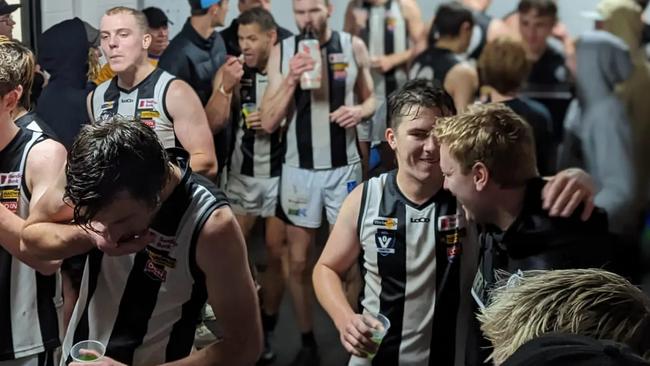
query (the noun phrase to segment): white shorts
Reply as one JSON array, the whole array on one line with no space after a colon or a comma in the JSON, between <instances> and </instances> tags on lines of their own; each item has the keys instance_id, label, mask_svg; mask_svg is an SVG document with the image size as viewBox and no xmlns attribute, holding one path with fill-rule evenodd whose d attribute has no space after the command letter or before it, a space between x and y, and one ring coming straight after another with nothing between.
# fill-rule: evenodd
<instances>
[{"instance_id":1,"label":"white shorts","mask_svg":"<svg viewBox=\"0 0 650 366\"><path fill-rule=\"evenodd\" d=\"M248 215L264 217L272 217L276 215L279 189L279 177L259 178L236 174L230 171L225 187L224 191L228 198L233 212L238 215Z\"/></svg>"},{"instance_id":2,"label":"white shorts","mask_svg":"<svg viewBox=\"0 0 650 366\"><path fill-rule=\"evenodd\" d=\"M361 182L362 176L361 164L358 162L353 164L342 167L320 170L305 169L284 165L282 171L280 201L284 213L294 226L309 228L317 228L321 226L323 208L325 208L328 222L334 224L342 204L347 195Z\"/></svg>"}]
</instances>

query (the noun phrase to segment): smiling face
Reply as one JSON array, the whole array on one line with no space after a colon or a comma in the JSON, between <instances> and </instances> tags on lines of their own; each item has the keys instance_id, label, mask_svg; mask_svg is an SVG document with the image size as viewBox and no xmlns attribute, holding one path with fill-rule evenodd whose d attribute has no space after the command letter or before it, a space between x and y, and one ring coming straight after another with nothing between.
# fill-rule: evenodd
<instances>
[{"instance_id":1,"label":"smiling face","mask_svg":"<svg viewBox=\"0 0 650 366\"><path fill-rule=\"evenodd\" d=\"M459 162L450 154L449 147L445 144L441 144L440 149L440 168L444 178L444 188L448 190L454 195L465 211L466 217L472 220L478 221L482 215L483 209L480 194L477 190L474 181L474 175L472 171L464 172Z\"/></svg>"},{"instance_id":2,"label":"smiling face","mask_svg":"<svg viewBox=\"0 0 650 366\"><path fill-rule=\"evenodd\" d=\"M438 109L414 106L405 108L406 115L398 117L402 119L395 131L390 127L387 131L387 139L395 152L400 172L404 173L421 182L441 181L442 177L439 164L440 154L438 144L432 133L432 129L436 119L441 115Z\"/></svg>"},{"instance_id":3,"label":"smiling face","mask_svg":"<svg viewBox=\"0 0 650 366\"><path fill-rule=\"evenodd\" d=\"M135 16L126 12L120 12L109 15L104 15L101 20L100 29L101 48L111 68L114 72L119 73L131 68L136 65L142 64L147 57L147 51L151 43L151 35L147 33L138 23Z\"/></svg>"}]
</instances>

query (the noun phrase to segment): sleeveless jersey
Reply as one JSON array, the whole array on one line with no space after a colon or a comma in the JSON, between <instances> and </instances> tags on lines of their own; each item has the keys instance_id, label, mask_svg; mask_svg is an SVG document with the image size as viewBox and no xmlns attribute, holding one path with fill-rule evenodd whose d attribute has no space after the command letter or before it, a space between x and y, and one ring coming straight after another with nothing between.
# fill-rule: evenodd
<instances>
[{"instance_id":1,"label":"sleeveless jersey","mask_svg":"<svg viewBox=\"0 0 650 366\"><path fill-rule=\"evenodd\" d=\"M176 162L183 172L182 179L168 199L164 201L149 229L156 237L144 250L130 255L120 256L108 256L96 249L88 253L86 260L79 297L64 342L62 364L68 356L72 345L81 340L95 339L106 345L106 355L128 365L157 365L186 357L191 352L197 320L207 297L204 275L197 266L195 258L197 238L205 222L215 210L227 204L225 196L205 178L191 172L188 166L188 153L173 148L169 155L177 155Z\"/></svg>"},{"instance_id":2,"label":"sleeveless jersey","mask_svg":"<svg viewBox=\"0 0 650 366\"><path fill-rule=\"evenodd\" d=\"M307 169L327 169L349 165L360 161L356 140L356 128L345 129L330 121L329 115L341 106L354 104L354 91L358 70L352 47L352 35L343 32L333 31L329 41L321 46L322 66L321 88L316 90L303 90L298 86L294 95L294 102L287 114L288 127L287 136L287 151L285 155L285 163L291 166ZM288 75L290 58L297 52L300 36L294 36L284 40L281 44L281 62L283 75Z\"/></svg>"},{"instance_id":3,"label":"sleeveless jersey","mask_svg":"<svg viewBox=\"0 0 650 366\"><path fill-rule=\"evenodd\" d=\"M444 86L445 79L449 71L457 64L461 62L461 59L450 50L438 48L434 46L429 48L415 59L410 71L410 79L422 78L438 82L440 86Z\"/></svg>"},{"instance_id":4,"label":"sleeveless jersey","mask_svg":"<svg viewBox=\"0 0 650 366\"><path fill-rule=\"evenodd\" d=\"M368 47L370 57L387 55L404 52L409 48L409 39L407 23L403 15L399 0L388 0L385 4L376 6L368 3L363 3L363 8L368 14L366 26L362 31L360 35ZM379 101L382 98L387 97L407 81L407 73L405 67L401 66L385 73L382 73L373 68L371 74L373 78L375 95Z\"/></svg>"},{"instance_id":5,"label":"sleeveless jersey","mask_svg":"<svg viewBox=\"0 0 650 366\"><path fill-rule=\"evenodd\" d=\"M244 104L253 103L259 107L260 102L268 84L268 76L244 66L244 74L240 82L240 97L239 108L233 113L237 114L233 120L240 122L236 125L235 142L230 163L230 168L232 173L261 178L276 177L280 176L282 162L286 148L286 141L283 127L279 128L272 134L267 134L260 130L249 129L245 123Z\"/></svg>"},{"instance_id":6,"label":"sleeveless jersey","mask_svg":"<svg viewBox=\"0 0 650 366\"><path fill-rule=\"evenodd\" d=\"M116 77L99 85L93 92L92 99L93 119L98 120L103 117L117 114L143 122L154 130L165 148L180 147L174 132L173 120L168 113L165 102L167 90L175 77L162 69L157 68L136 86L130 90L124 90L118 86Z\"/></svg>"},{"instance_id":7,"label":"sleeveless jersey","mask_svg":"<svg viewBox=\"0 0 650 366\"><path fill-rule=\"evenodd\" d=\"M60 289L60 279L58 275L44 276L14 257L0 245L0 362L34 355L60 346L58 320L56 307L62 304ZM27 188L24 177L26 161L30 150L37 143L45 139L42 134L21 128L16 136L0 153L0 199L3 205L21 218L28 218L31 194Z\"/></svg>"},{"instance_id":8,"label":"sleeveless jersey","mask_svg":"<svg viewBox=\"0 0 650 366\"><path fill-rule=\"evenodd\" d=\"M427 202L421 205L413 204L400 192L396 182L396 172L392 171L371 179L364 186L358 221L358 233L362 251L359 259L361 272L364 280L364 287L360 295L360 307L365 312L383 314L389 318L391 325L374 359L370 360L352 357L348 365L454 365L456 343L462 337L456 333L461 322L459 316L461 243L465 235L464 215L457 210L456 199L447 191L442 189Z\"/></svg>"}]
</instances>

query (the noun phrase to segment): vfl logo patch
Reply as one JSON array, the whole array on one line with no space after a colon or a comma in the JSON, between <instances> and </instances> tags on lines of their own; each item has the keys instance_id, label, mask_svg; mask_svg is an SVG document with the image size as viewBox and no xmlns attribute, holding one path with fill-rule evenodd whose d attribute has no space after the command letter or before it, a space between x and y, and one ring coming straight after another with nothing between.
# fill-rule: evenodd
<instances>
[{"instance_id":1,"label":"vfl logo patch","mask_svg":"<svg viewBox=\"0 0 650 366\"><path fill-rule=\"evenodd\" d=\"M381 228L389 230L396 230L398 225L398 219L396 218L386 218L380 217L373 220L373 225L378 226Z\"/></svg>"},{"instance_id":2,"label":"vfl logo patch","mask_svg":"<svg viewBox=\"0 0 650 366\"><path fill-rule=\"evenodd\" d=\"M382 229L378 229L375 235L375 241L378 253L384 256L395 253L395 240L396 242L395 232L387 230Z\"/></svg>"}]
</instances>

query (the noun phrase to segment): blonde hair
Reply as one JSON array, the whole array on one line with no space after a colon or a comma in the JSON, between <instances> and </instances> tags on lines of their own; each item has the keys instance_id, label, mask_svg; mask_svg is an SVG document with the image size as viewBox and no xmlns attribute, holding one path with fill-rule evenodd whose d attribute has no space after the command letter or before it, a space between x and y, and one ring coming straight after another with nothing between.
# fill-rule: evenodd
<instances>
[{"instance_id":1,"label":"blonde hair","mask_svg":"<svg viewBox=\"0 0 650 366\"><path fill-rule=\"evenodd\" d=\"M521 41L515 38L506 36L502 36L485 45L478 62L478 69L481 77L480 78L482 83L493 88L501 94L505 94L513 92L519 89L528 76L532 66L530 61L526 57L526 51Z\"/></svg>"},{"instance_id":2,"label":"blonde hair","mask_svg":"<svg viewBox=\"0 0 650 366\"><path fill-rule=\"evenodd\" d=\"M21 106L27 110L31 108L30 101L30 95L34 77L35 67L35 63L33 53L19 42L0 35L0 96L3 97L9 92L15 89L19 86L22 86L23 91L19 102Z\"/></svg>"},{"instance_id":3,"label":"blonde hair","mask_svg":"<svg viewBox=\"0 0 650 366\"><path fill-rule=\"evenodd\" d=\"M497 365L503 362L525 343L546 333L556 332L577 334L624 343L643 356L646 360L650 360L650 298L621 276L601 269L566 269L568 270L528 271L510 278L507 284L493 290L491 303L478 316L483 333L492 343L494 350L490 356Z\"/></svg>"},{"instance_id":4,"label":"blonde hair","mask_svg":"<svg viewBox=\"0 0 650 366\"><path fill-rule=\"evenodd\" d=\"M535 145L531 127L509 108L499 103L471 106L467 112L454 116L438 119L434 129L434 133L440 144L448 145L450 153L460 164L463 174L467 174L477 162L481 162L488 168L491 178L503 187L515 187L523 184L529 179L538 175L536 166Z\"/></svg>"},{"instance_id":5,"label":"blonde hair","mask_svg":"<svg viewBox=\"0 0 650 366\"><path fill-rule=\"evenodd\" d=\"M146 17L143 12L129 7L121 6L117 6L107 10L105 14L107 16L126 13L134 16L136 23L140 29L145 34L149 32L148 22Z\"/></svg>"},{"instance_id":6,"label":"blonde hair","mask_svg":"<svg viewBox=\"0 0 650 366\"><path fill-rule=\"evenodd\" d=\"M93 81L99 78L102 66L99 60L96 49L93 47L89 47L88 54L88 65L87 80Z\"/></svg>"}]
</instances>

